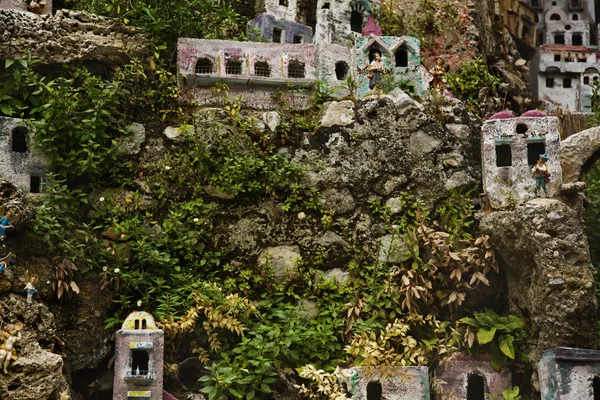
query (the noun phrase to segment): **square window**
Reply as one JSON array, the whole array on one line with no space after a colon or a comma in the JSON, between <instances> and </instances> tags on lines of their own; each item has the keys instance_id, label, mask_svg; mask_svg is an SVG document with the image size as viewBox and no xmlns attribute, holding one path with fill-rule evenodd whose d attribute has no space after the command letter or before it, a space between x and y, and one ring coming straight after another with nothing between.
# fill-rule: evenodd
<instances>
[{"instance_id":1,"label":"square window","mask_svg":"<svg viewBox=\"0 0 600 400\"><path fill-rule=\"evenodd\" d=\"M575 46L580 46L583 44L582 35L580 34L573 34L572 39L572 45Z\"/></svg>"},{"instance_id":2,"label":"square window","mask_svg":"<svg viewBox=\"0 0 600 400\"><path fill-rule=\"evenodd\" d=\"M554 86L554 78L546 78L546 87L549 88L553 88Z\"/></svg>"},{"instance_id":3,"label":"square window","mask_svg":"<svg viewBox=\"0 0 600 400\"><path fill-rule=\"evenodd\" d=\"M304 37L301 35L294 35L293 42L295 44L299 44L304 43Z\"/></svg>"},{"instance_id":4,"label":"square window","mask_svg":"<svg viewBox=\"0 0 600 400\"><path fill-rule=\"evenodd\" d=\"M565 38L564 34L555 34L554 37L554 44L565 44Z\"/></svg>"},{"instance_id":5,"label":"square window","mask_svg":"<svg viewBox=\"0 0 600 400\"><path fill-rule=\"evenodd\" d=\"M572 82L570 78L564 78L563 81L563 88L571 88L572 86Z\"/></svg>"},{"instance_id":6,"label":"square window","mask_svg":"<svg viewBox=\"0 0 600 400\"><path fill-rule=\"evenodd\" d=\"M554 61L556 62L560 62L561 60L561 55L559 54L555 54L554 57Z\"/></svg>"}]
</instances>

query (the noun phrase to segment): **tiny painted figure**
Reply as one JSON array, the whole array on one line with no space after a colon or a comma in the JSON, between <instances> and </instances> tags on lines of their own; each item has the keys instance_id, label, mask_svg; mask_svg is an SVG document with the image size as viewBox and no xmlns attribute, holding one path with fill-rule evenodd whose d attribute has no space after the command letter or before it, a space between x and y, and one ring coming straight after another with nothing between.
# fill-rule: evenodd
<instances>
[{"instance_id":1,"label":"tiny painted figure","mask_svg":"<svg viewBox=\"0 0 600 400\"><path fill-rule=\"evenodd\" d=\"M368 77L369 79L369 88L372 89L372 97L375 97L378 91L379 97L383 96L383 90L381 87L380 83L383 79L383 74L384 70L383 63L381 59L381 55L379 52L375 52L373 56L373 60L367 69L369 73Z\"/></svg>"},{"instance_id":2,"label":"tiny painted figure","mask_svg":"<svg viewBox=\"0 0 600 400\"><path fill-rule=\"evenodd\" d=\"M546 163L548 159L547 154L540 154L536 164L535 165L532 170L532 175L536 182L535 193L535 197L540 197L540 189L542 187L547 198L548 194L546 184L550 179L550 175L548 167Z\"/></svg>"},{"instance_id":3,"label":"tiny painted figure","mask_svg":"<svg viewBox=\"0 0 600 400\"><path fill-rule=\"evenodd\" d=\"M12 228L12 226L9 219L11 217L11 213L9 212L5 212L4 216L0 219L0 240L3 240L6 236L6 229L8 228Z\"/></svg>"},{"instance_id":4,"label":"tiny painted figure","mask_svg":"<svg viewBox=\"0 0 600 400\"><path fill-rule=\"evenodd\" d=\"M23 327L21 323L14 324L16 325L11 324L7 325L2 334L2 339L3 343L0 346L0 362L3 366L3 372L8 375L8 366L11 360L16 360L17 358L16 352L14 348L15 343L21 339L21 335L20 331Z\"/></svg>"},{"instance_id":5,"label":"tiny painted figure","mask_svg":"<svg viewBox=\"0 0 600 400\"><path fill-rule=\"evenodd\" d=\"M0 258L0 272L2 272L7 268L9 263L11 259L12 253L9 253L8 255L2 258Z\"/></svg>"},{"instance_id":6,"label":"tiny painted figure","mask_svg":"<svg viewBox=\"0 0 600 400\"><path fill-rule=\"evenodd\" d=\"M42 13L43 11L43 3L42 1L32 0L28 7L28 10L33 13L38 15Z\"/></svg>"},{"instance_id":7,"label":"tiny painted figure","mask_svg":"<svg viewBox=\"0 0 600 400\"><path fill-rule=\"evenodd\" d=\"M36 283L37 277L34 275L29 277L29 273L30 272L26 271L26 282L27 282L24 290L27 295L27 301L28 303L32 303L32 298L34 294L38 292L37 291L34 286L35 281Z\"/></svg>"},{"instance_id":8,"label":"tiny painted figure","mask_svg":"<svg viewBox=\"0 0 600 400\"><path fill-rule=\"evenodd\" d=\"M444 77L449 70L449 66L446 66L443 57L437 57L435 66L428 72L433 76L433 80L431 84L434 89L443 90L445 81Z\"/></svg>"}]
</instances>

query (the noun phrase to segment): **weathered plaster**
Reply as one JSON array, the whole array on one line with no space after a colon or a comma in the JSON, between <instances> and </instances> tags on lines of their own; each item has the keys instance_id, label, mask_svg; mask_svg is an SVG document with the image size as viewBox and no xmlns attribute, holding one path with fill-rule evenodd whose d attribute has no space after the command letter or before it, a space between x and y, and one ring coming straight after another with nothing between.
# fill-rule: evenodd
<instances>
[{"instance_id":1,"label":"weathered plaster","mask_svg":"<svg viewBox=\"0 0 600 400\"><path fill-rule=\"evenodd\" d=\"M51 171L49 167L48 159L40 150L35 148L30 129L23 120L4 117L0 117L0 177L9 181L26 192L31 192L31 177L33 176L42 179ZM14 129L27 130L27 147L26 152L18 152L12 151L13 139L13 133ZM35 187L33 192L37 191Z\"/></svg>"},{"instance_id":2,"label":"weathered plaster","mask_svg":"<svg viewBox=\"0 0 600 400\"><path fill-rule=\"evenodd\" d=\"M493 208L501 208L514 206L534 197L535 181L532 177L532 171L533 165L528 165L528 143L543 143L545 147L545 153L549 156L547 163L552 180L546 185L550 196L557 196L560 192L562 181L562 172L558 153L560 146L560 135L558 131L558 119L554 117L517 117L506 119L492 119L485 122L482 128L482 161L484 190ZM497 167L497 152L495 148L500 145L510 145L512 156L510 166ZM517 126L524 126L528 129L523 133L517 133Z\"/></svg>"},{"instance_id":3,"label":"weathered plaster","mask_svg":"<svg viewBox=\"0 0 600 400\"><path fill-rule=\"evenodd\" d=\"M560 347L547 350L541 357L538 367L538 371L542 400L577 400L597 398L598 393L594 393L594 378L600 377L600 351L588 349L578 349Z\"/></svg>"},{"instance_id":4,"label":"weathered plaster","mask_svg":"<svg viewBox=\"0 0 600 400\"><path fill-rule=\"evenodd\" d=\"M313 33L310 27L296 22L277 19L274 15L262 14L248 22L248 37L254 40L259 39L263 39L271 42L293 44L294 43L312 43L313 39ZM278 42L274 41L274 29L280 29L282 33ZM258 38L256 33L259 33Z\"/></svg>"},{"instance_id":5,"label":"weathered plaster","mask_svg":"<svg viewBox=\"0 0 600 400\"><path fill-rule=\"evenodd\" d=\"M493 369L488 359L473 359L468 356L460 355L455 359L435 369L436 378L440 379L444 382L443 387L443 393L440 399L452 398L456 400L467 400L468 384L470 375L478 375L482 377L484 382L484 391L496 397L501 398L502 391L513 388L511 371L507 368L497 371Z\"/></svg>"},{"instance_id":6,"label":"weathered plaster","mask_svg":"<svg viewBox=\"0 0 600 400\"><path fill-rule=\"evenodd\" d=\"M383 367L379 368L353 367L342 371L345 376L343 383L347 389L347 392L353 400L367 400L367 388L370 383L380 384L382 391L381 399L394 400L430 400L430 395L428 367Z\"/></svg>"}]
</instances>

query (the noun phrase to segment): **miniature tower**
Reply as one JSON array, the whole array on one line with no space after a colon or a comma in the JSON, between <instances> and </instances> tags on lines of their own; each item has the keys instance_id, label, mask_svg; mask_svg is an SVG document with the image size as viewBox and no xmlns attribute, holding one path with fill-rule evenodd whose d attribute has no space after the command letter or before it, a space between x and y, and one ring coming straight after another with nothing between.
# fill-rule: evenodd
<instances>
[{"instance_id":1,"label":"miniature tower","mask_svg":"<svg viewBox=\"0 0 600 400\"><path fill-rule=\"evenodd\" d=\"M116 343L115 370L113 392L113 400L131 400L136 399L163 400L163 379L164 335L163 331L157 328L154 318L146 312L132 312L124 322L121 329L117 332Z\"/></svg>"},{"instance_id":2,"label":"miniature tower","mask_svg":"<svg viewBox=\"0 0 600 400\"><path fill-rule=\"evenodd\" d=\"M539 111L529 111L517 118L510 112L504 111L493 116L483 124L481 137L482 143L482 159L484 191L493 208L505 208L517 205L534 197L535 185L535 180L532 176L532 169L541 154L546 154L548 158L547 164L551 176L547 188L550 196L559 195L562 184L562 171L559 158L560 136L558 129L558 118L550 117Z\"/></svg>"}]
</instances>

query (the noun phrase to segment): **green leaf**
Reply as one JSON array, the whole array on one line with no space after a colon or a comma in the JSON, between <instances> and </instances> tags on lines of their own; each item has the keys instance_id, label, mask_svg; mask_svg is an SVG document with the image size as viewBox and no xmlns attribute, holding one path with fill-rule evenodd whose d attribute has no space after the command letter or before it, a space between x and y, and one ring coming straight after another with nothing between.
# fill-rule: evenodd
<instances>
[{"instance_id":1,"label":"green leaf","mask_svg":"<svg viewBox=\"0 0 600 400\"><path fill-rule=\"evenodd\" d=\"M263 383L264 384L261 384L260 390L265 393L271 393L271 389L270 388L268 385Z\"/></svg>"},{"instance_id":2,"label":"green leaf","mask_svg":"<svg viewBox=\"0 0 600 400\"><path fill-rule=\"evenodd\" d=\"M252 391L248 392L246 396L246 400L251 400L255 398L255 393L252 389Z\"/></svg>"},{"instance_id":3,"label":"green leaf","mask_svg":"<svg viewBox=\"0 0 600 400\"><path fill-rule=\"evenodd\" d=\"M493 341L490 345L491 354L490 355L490 362L493 368L498 371L507 364L507 359L506 355L501 352L497 341Z\"/></svg>"},{"instance_id":4,"label":"green leaf","mask_svg":"<svg viewBox=\"0 0 600 400\"><path fill-rule=\"evenodd\" d=\"M477 333L477 337L479 345L480 344L486 344L491 342L494 338L496 331L496 327L489 328L491 329L480 328Z\"/></svg>"},{"instance_id":5,"label":"green leaf","mask_svg":"<svg viewBox=\"0 0 600 400\"><path fill-rule=\"evenodd\" d=\"M511 389L506 390L502 392L502 393L504 400L517 400L519 396L519 393L520 391L518 386L516 386Z\"/></svg>"},{"instance_id":6,"label":"green leaf","mask_svg":"<svg viewBox=\"0 0 600 400\"><path fill-rule=\"evenodd\" d=\"M14 60L7 59L6 61L5 59L5 69L8 69L14 62Z\"/></svg>"},{"instance_id":7,"label":"green leaf","mask_svg":"<svg viewBox=\"0 0 600 400\"><path fill-rule=\"evenodd\" d=\"M515 338L511 335L503 335L499 337L499 347L502 352L503 353L511 359L515 359L515 350L513 345L514 339Z\"/></svg>"}]
</instances>

